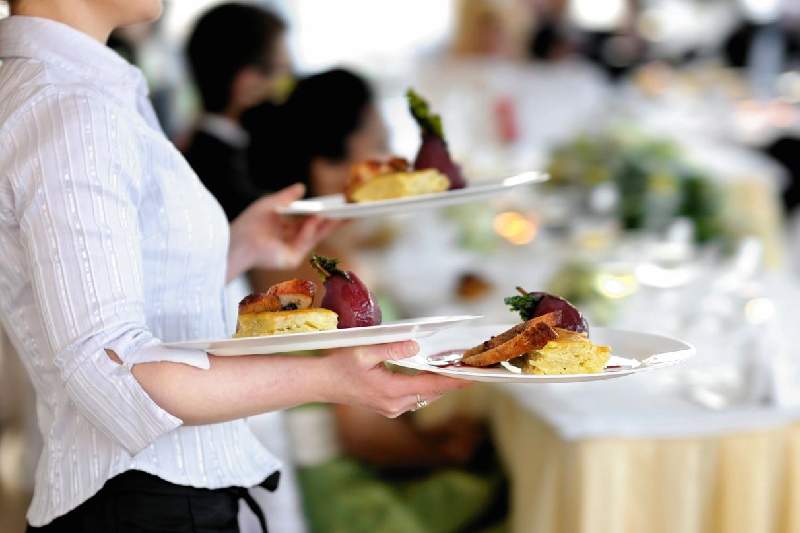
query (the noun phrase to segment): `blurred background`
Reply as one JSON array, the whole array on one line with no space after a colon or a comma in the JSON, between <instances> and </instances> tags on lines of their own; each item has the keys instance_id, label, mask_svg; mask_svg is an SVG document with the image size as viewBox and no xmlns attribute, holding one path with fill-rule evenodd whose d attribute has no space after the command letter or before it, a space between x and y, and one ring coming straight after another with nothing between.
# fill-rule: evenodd
<instances>
[{"instance_id":1,"label":"blurred background","mask_svg":"<svg viewBox=\"0 0 800 533\"><path fill-rule=\"evenodd\" d=\"M551 182L491 202L354 223L323 245L323 252L341 257L380 296L385 320L440 314L481 314L487 324L515 322L502 300L518 286L551 291L574 301L594 324L663 333L686 339L698 348L698 357L683 366L608 382L580 384L475 386L394 421L357 410L314 405L251 419L253 429L288 466L279 491L259 496L273 531L442 533L463 531L555 533L800 532L800 224L795 213L800 201L800 0L281 0L232 5L206 0L166 0L164 17L156 23L117 31L108 44L144 70L162 126L233 219L256 196L304 180L311 196L341 192L352 162L389 153L412 159L420 144L420 133L409 113L404 92L412 86L441 114L449 148L470 182L493 181L531 168L549 171ZM39 447L32 390L9 344L0 338L0 532L22 532ZM299 273L253 272L230 287L231 314L241 294ZM254 531L252 517L242 515L243 531Z\"/></svg>"}]
</instances>

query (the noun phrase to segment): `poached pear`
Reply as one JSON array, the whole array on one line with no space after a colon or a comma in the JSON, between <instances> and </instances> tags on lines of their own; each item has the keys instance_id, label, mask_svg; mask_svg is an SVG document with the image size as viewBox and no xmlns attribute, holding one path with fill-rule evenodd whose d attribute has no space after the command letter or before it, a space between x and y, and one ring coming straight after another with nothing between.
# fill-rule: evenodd
<instances>
[{"instance_id":1,"label":"poached pear","mask_svg":"<svg viewBox=\"0 0 800 533\"><path fill-rule=\"evenodd\" d=\"M311 264L321 277L325 288L325 294L320 306L338 313L338 328L342 329L380 325L382 321L382 313L380 307L369 288L351 271L342 270L338 268L339 260L317 255L312 255Z\"/></svg>"}]
</instances>

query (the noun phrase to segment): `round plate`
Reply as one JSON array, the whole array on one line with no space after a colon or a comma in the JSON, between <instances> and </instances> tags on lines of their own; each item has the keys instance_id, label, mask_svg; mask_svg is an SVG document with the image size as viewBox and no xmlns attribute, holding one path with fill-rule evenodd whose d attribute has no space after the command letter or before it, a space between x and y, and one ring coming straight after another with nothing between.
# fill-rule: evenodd
<instances>
[{"instance_id":1,"label":"round plate","mask_svg":"<svg viewBox=\"0 0 800 533\"><path fill-rule=\"evenodd\" d=\"M457 324L481 318L480 316L463 315L452 316L428 317L383 324L377 326L275 335L269 336L211 340L187 341L164 343L165 347L204 350L214 355L231 356L279 353L349 347L419 339L429 336L443 329L451 327Z\"/></svg>"},{"instance_id":2,"label":"round plate","mask_svg":"<svg viewBox=\"0 0 800 533\"><path fill-rule=\"evenodd\" d=\"M695 348L684 341L661 335L598 327L592 328L590 338L595 343L611 347L612 355L604 372L589 374L546 375L523 374L516 368L508 364L498 367L434 366L443 354L457 356L469 347L477 345L492 336L509 329L512 324L481 326L468 329L461 328L421 342L421 350L415 357L389 362L390 364L411 369L436 373L473 381L527 383L559 383L606 380L673 365L685 360L695 354Z\"/></svg>"},{"instance_id":3,"label":"round plate","mask_svg":"<svg viewBox=\"0 0 800 533\"><path fill-rule=\"evenodd\" d=\"M549 177L546 173L530 171L519 174L494 183L482 183L470 185L465 188L436 193L396 199L361 203L347 203L342 194L317 197L293 202L288 206L279 210L282 214L301 215L320 215L328 218L343 219L408 213L410 211L435 208L464 203L500 194L519 186L547 181Z\"/></svg>"}]
</instances>

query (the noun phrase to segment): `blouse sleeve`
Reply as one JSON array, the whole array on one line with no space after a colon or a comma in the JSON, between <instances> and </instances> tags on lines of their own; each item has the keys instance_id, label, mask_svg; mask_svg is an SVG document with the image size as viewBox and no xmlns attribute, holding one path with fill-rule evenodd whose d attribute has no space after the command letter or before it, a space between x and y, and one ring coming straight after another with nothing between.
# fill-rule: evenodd
<instances>
[{"instance_id":1,"label":"blouse sleeve","mask_svg":"<svg viewBox=\"0 0 800 533\"><path fill-rule=\"evenodd\" d=\"M9 129L13 162L12 185L21 242L26 251L33 291L46 325L50 351L70 399L90 422L134 454L183 422L162 409L149 396L130 372L133 364L151 361L174 361L208 369L208 355L201 351L173 350L163 347L146 326L143 288L141 242L137 212L144 164L139 142L125 126L113 105L98 95L63 92L48 93ZM124 364L113 363L104 350L113 350Z\"/></svg>"}]
</instances>

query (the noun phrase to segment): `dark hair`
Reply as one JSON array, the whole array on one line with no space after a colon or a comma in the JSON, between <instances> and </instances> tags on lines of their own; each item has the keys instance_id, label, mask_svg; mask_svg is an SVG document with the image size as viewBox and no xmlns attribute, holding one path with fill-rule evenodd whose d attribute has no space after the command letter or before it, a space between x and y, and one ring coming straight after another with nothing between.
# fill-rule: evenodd
<instances>
[{"instance_id":1,"label":"dark hair","mask_svg":"<svg viewBox=\"0 0 800 533\"><path fill-rule=\"evenodd\" d=\"M373 94L368 82L358 75L343 69L333 69L300 80L283 106L276 108L268 104L257 107L247 113L244 122L251 134L250 157L250 167L257 184L267 190L277 190L298 181L305 182L309 194L314 194L310 189L310 169L313 159L320 157L335 161L343 161L347 156L347 139L361 127L365 111L373 102Z\"/></svg>"},{"instance_id":2,"label":"dark hair","mask_svg":"<svg viewBox=\"0 0 800 533\"><path fill-rule=\"evenodd\" d=\"M197 22L188 41L187 53L192 73L203 101L204 108L210 112L221 112L228 106L231 95L231 86L236 75L244 67L252 65L268 70L271 66L265 63L276 41L286 28L285 22L277 15L263 8L254 5L235 3L227 3L216 6L204 13Z\"/></svg>"}]
</instances>

